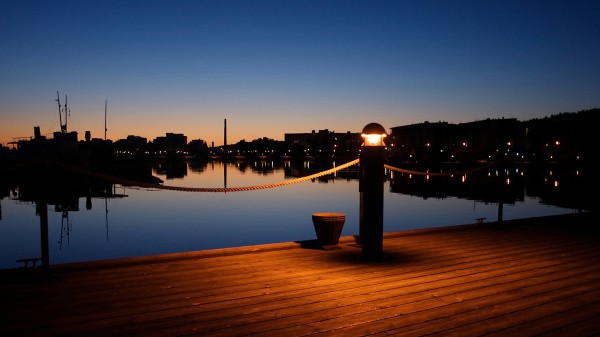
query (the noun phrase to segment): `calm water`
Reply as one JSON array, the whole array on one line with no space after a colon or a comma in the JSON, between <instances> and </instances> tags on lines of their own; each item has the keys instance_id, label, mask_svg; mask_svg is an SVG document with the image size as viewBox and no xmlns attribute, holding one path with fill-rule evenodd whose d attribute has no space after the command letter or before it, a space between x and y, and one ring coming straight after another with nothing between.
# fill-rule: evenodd
<instances>
[{"instance_id":1,"label":"calm water","mask_svg":"<svg viewBox=\"0 0 600 337\"><path fill-rule=\"evenodd\" d=\"M121 185L110 185L111 197L77 195L68 197L68 205L51 203L48 207L50 264L55 264L257 244L316 239L310 214L317 212L341 212L347 215L342 235L358 234L359 214L359 195L355 169L314 180L272 189L243 192L219 193L198 193L126 187ZM508 169L485 171L477 179L474 175L435 179L389 172L385 185L384 230L391 231L473 223L475 218L484 217L490 221L498 218L499 201L493 198L502 195L503 220L577 212L581 209L569 195L569 190L578 189L582 173L579 168L570 168L559 174L555 168L536 169L534 177L526 168L512 167ZM151 174L164 180L165 185L195 187L233 187L275 183L332 167L316 167L313 162L275 164L271 162L231 163L212 162L203 164L182 163L154 167ZM24 188L17 185L2 194L0 229L0 269L19 267L18 259L40 257L40 218L36 214L36 202L23 198ZM490 187L487 181L500 181L502 194ZM567 196L560 196L561 190L566 190Z\"/></svg>"}]
</instances>

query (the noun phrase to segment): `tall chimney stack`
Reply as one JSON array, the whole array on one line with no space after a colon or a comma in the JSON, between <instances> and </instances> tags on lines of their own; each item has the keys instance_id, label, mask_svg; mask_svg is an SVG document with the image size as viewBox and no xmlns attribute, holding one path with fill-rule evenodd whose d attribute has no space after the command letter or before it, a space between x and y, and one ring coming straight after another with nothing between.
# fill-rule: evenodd
<instances>
[{"instance_id":1,"label":"tall chimney stack","mask_svg":"<svg viewBox=\"0 0 600 337\"><path fill-rule=\"evenodd\" d=\"M228 146L227 145L227 122L225 118L224 120L224 147Z\"/></svg>"}]
</instances>

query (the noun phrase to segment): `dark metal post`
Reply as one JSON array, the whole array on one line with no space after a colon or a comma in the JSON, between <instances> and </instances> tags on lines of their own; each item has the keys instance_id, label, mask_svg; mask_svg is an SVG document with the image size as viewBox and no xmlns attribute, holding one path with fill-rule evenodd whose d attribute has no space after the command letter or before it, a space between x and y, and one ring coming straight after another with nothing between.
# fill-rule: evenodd
<instances>
[{"instance_id":1,"label":"dark metal post","mask_svg":"<svg viewBox=\"0 0 600 337\"><path fill-rule=\"evenodd\" d=\"M44 276L46 276L48 272L49 266L49 245L48 222L48 199L47 172L48 166L46 162L44 161L41 166L42 174L41 173L42 179L43 189L40 200L37 203L37 211L39 215L40 219L40 233L41 255L41 265Z\"/></svg>"},{"instance_id":2,"label":"dark metal post","mask_svg":"<svg viewBox=\"0 0 600 337\"><path fill-rule=\"evenodd\" d=\"M502 223L503 219L503 201L500 201L498 205L498 220L497 220L499 224Z\"/></svg>"},{"instance_id":3,"label":"dark metal post","mask_svg":"<svg viewBox=\"0 0 600 337\"><path fill-rule=\"evenodd\" d=\"M360 183L359 187L360 191L360 240L362 247L362 256L367 259L372 260L380 260L383 256L383 201L385 150L385 146L382 141L380 145L369 145L365 142L361 150L360 163ZM366 126L362 134L366 134ZM381 126L376 124L381 128L385 131Z\"/></svg>"},{"instance_id":4,"label":"dark metal post","mask_svg":"<svg viewBox=\"0 0 600 337\"><path fill-rule=\"evenodd\" d=\"M48 208L46 200L44 196L42 201L37 205L40 219L40 232L41 254L41 264L44 274L46 274L48 270L49 264L49 246L48 223Z\"/></svg>"}]
</instances>

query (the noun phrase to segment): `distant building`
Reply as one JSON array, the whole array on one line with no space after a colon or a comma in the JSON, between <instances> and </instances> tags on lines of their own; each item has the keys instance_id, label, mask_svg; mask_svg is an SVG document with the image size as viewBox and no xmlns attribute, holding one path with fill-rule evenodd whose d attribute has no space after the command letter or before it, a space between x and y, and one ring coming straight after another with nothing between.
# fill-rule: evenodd
<instances>
[{"instance_id":1,"label":"distant building","mask_svg":"<svg viewBox=\"0 0 600 337\"><path fill-rule=\"evenodd\" d=\"M188 151L190 155L197 157L207 157L209 153L208 146L206 142L204 140L200 139L196 139L189 142L188 147Z\"/></svg>"},{"instance_id":2,"label":"distant building","mask_svg":"<svg viewBox=\"0 0 600 337\"><path fill-rule=\"evenodd\" d=\"M1 144L0 145L0 158L2 158L8 156L10 152L10 150L9 148L4 146Z\"/></svg>"},{"instance_id":3,"label":"distant building","mask_svg":"<svg viewBox=\"0 0 600 337\"><path fill-rule=\"evenodd\" d=\"M522 155L525 145L525 128L523 123L514 118L503 118L499 119L488 119L484 120L458 124L456 131L456 135L459 141L457 145L454 149L457 154L471 154L462 159L477 159L482 160L515 159L517 155Z\"/></svg>"},{"instance_id":4,"label":"distant building","mask_svg":"<svg viewBox=\"0 0 600 337\"><path fill-rule=\"evenodd\" d=\"M563 113L540 119L534 119L522 122L512 118L488 119L466 123L452 124L445 122L430 123L428 122L391 128L391 133L388 143L391 159L402 162L491 161L502 159L516 161L549 162L564 161L595 161L595 152L598 147L598 138L594 134L595 120L600 110L592 109L573 113Z\"/></svg>"},{"instance_id":5,"label":"distant building","mask_svg":"<svg viewBox=\"0 0 600 337\"><path fill-rule=\"evenodd\" d=\"M147 138L133 135L128 135L126 139L122 139L118 140L114 143L114 151L118 154L128 154L133 155L144 154L148 149L148 143Z\"/></svg>"},{"instance_id":6,"label":"distant building","mask_svg":"<svg viewBox=\"0 0 600 337\"><path fill-rule=\"evenodd\" d=\"M332 157L353 157L357 156L362 140L359 133L353 133L349 131L345 133L338 133L324 129L317 132L314 130L310 133L286 133L284 139L288 146L288 154L292 156Z\"/></svg>"},{"instance_id":7,"label":"distant building","mask_svg":"<svg viewBox=\"0 0 600 337\"><path fill-rule=\"evenodd\" d=\"M597 161L596 156L597 150L600 144L598 136L595 134L597 116L600 114L600 109L592 109L578 112L579 113L564 113L540 119L535 119L523 122L526 134L528 150L537 161L571 161L576 160L593 161Z\"/></svg>"},{"instance_id":8,"label":"distant building","mask_svg":"<svg viewBox=\"0 0 600 337\"><path fill-rule=\"evenodd\" d=\"M393 127L389 136L385 141L392 154L395 158L403 161L432 160L439 160L453 143L453 133L455 129L455 125L444 122L435 122L437 123L424 122L424 123Z\"/></svg>"},{"instance_id":9,"label":"distant building","mask_svg":"<svg viewBox=\"0 0 600 337\"><path fill-rule=\"evenodd\" d=\"M525 138L525 128L523 124L515 119L489 119L467 123L451 124L446 122L424 123L395 127L391 128L390 140L388 142L393 158L397 160L411 162L430 162L492 160L508 157L512 158L523 151L526 145Z\"/></svg>"},{"instance_id":10,"label":"distant building","mask_svg":"<svg viewBox=\"0 0 600 337\"><path fill-rule=\"evenodd\" d=\"M166 136L162 137L157 137L152 143L153 151L157 154L187 154L187 137L182 134L170 133L166 133Z\"/></svg>"}]
</instances>

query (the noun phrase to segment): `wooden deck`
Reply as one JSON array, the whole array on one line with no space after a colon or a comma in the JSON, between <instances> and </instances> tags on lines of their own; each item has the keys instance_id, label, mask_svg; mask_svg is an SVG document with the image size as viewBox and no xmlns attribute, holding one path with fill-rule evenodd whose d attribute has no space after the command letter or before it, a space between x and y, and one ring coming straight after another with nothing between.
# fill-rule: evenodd
<instances>
[{"instance_id":1,"label":"wooden deck","mask_svg":"<svg viewBox=\"0 0 600 337\"><path fill-rule=\"evenodd\" d=\"M363 261L352 237L344 237L338 249L323 250L314 248L308 243L287 243L58 266L52 268L47 279L26 270L0 271L0 336L233 336L255 335L284 336L324 335L329 336L437 335L474 336L484 335L505 336L587 336L600 334L600 231L588 214L571 215L504 222L501 227L494 223L487 223L443 229L387 233L384 242L385 260L373 264Z\"/></svg>"}]
</instances>

